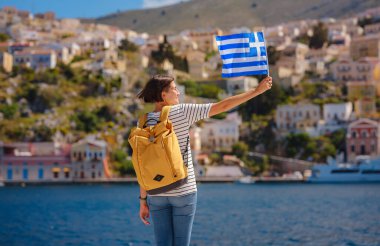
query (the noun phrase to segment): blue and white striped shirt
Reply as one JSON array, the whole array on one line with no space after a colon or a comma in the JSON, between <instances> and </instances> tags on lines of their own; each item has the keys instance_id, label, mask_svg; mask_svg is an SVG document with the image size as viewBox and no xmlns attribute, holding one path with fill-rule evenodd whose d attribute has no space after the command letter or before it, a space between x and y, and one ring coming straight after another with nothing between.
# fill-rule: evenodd
<instances>
[{"instance_id":1,"label":"blue and white striped shirt","mask_svg":"<svg viewBox=\"0 0 380 246\"><path fill-rule=\"evenodd\" d=\"M172 122L174 130L178 139L180 147L182 153L187 153L187 157L186 155L183 160L188 161L188 182L185 184L173 190L167 192L148 196L181 196L189 194L197 191L196 184L194 169L191 153L190 142L186 141L188 140L190 126L196 122L202 119L208 118L212 103L208 104L178 104L171 107L168 118ZM159 119L161 112L150 112L147 116L147 126L151 126L156 124ZM186 152L186 147L188 151Z\"/></svg>"}]
</instances>

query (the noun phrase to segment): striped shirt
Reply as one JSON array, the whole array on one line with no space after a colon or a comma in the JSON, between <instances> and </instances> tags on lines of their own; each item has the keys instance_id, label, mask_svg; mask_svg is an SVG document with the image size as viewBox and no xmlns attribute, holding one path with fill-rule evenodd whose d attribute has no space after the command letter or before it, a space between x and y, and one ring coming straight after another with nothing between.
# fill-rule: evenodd
<instances>
[{"instance_id":1,"label":"striped shirt","mask_svg":"<svg viewBox=\"0 0 380 246\"><path fill-rule=\"evenodd\" d=\"M191 154L190 141L188 141L189 133L190 126L194 123L202 119L208 118L212 103L208 104L178 104L171 107L168 118L172 122L174 130L178 139L179 144L182 155L187 154L184 157L185 162L188 162L188 182L185 184L177 188L170 191L154 195L148 195L151 196L181 196L189 194L197 191L193 163ZM147 116L147 126L151 126L156 124L159 119L161 112L150 112ZM186 153L186 149L188 150Z\"/></svg>"}]
</instances>

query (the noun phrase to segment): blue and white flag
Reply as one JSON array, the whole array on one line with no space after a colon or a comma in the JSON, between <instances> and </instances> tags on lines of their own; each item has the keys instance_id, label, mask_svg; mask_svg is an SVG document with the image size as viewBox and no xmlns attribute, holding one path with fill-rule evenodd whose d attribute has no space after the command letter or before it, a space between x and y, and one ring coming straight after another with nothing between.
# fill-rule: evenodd
<instances>
[{"instance_id":1,"label":"blue and white flag","mask_svg":"<svg viewBox=\"0 0 380 246\"><path fill-rule=\"evenodd\" d=\"M240 76L254 75L269 74L269 71L266 48L263 32L254 32L252 33L243 33L220 36L216 36L216 40L223 64L222 71L222 77L226 78Z\"/></svg>"}]
</instances>

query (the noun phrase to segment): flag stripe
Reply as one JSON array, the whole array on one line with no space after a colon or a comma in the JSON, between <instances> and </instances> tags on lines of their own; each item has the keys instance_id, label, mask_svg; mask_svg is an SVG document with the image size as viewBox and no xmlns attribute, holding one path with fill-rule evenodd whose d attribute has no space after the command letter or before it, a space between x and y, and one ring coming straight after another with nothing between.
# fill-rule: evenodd
<instances>
[{"instance_id":1,"label":"flag stripe","mask_svg":"<svg viewBox=\"0 0 380 246\"><path fill-rule=\"evenodd\" d=\"M254 57L258 57L257 52L255 53L235 53L231 54L221 55L221 57L223 61L227 59L237 58Z\"/></svg>"},{"instance_id":2,"label":"flag stripe","mask_svg":"<svg viewBox=\"0 0 380 246\"><path fill-rule=\"evenodd\" d=\"M230 49L243 48L249 48L250 46L250 44L248 43L233 43L231 44L220 45L219 47L219 50L226 50Z\"/></svg>"},{"instance_id":3,"label":"flag stripe","mask_svg":"<svg viewBox=\"0 0 380 246\"><path fill-rule=\"evenodd\" d=\"M238 63L236 62L228 64L223 64L223 69L236 68L246 67L259 66L265 66L267 65L267 61L266 60L264 61L260 61L248 62L244 62Z\"/></svg>"},{"instance_id":4,"label":"flag stripe","mask_svg":"<svg viewBox=\"0 0 380 246\"><path fill-rule=\"evenodd\" d=\"M244 38L248 38L252 37L252 34L250 33L241 33L239 34L235 34L220 36L216 36L216 40L219 41L227 40L231 39Z\"/></svg>"},{"instance_id":5,"label":"flag stripe","mask_svg":"<svg viewBox=\"0 0 380 246\"><path fill-rule=\"evenodd\" d=\"M220 46L221 44L226 45L226 44L241 43L249 43L249 38L240 38L236 39L231 39L220 41L216 41L217 45Z\"/></svg>"},{"instance_id":6,"label":"flag stripe","mask_svg":"<svg viewBox=\"0 0 380 246\"><path fill-rule=\"evenodd\" d=\"M251 48L234 48L236 49L220 50L219 49L219 53L222 55L226 55L236 53L249 53L251 52Z\"/></svg>"},{"instance_id":7,"label":"flag stripe","mask_svg":"<svg viewBox=\"0 0 380 246\"><path fill-rule=\"evenodd\" d=\"M247 67L231 68L224 69L223 67L222 72L222 73L226 73L243 72L252 71L267 70L267 65L261 65L263 66Z\"/></svg>"},{"instance_id":8,"label":"flag stripe","mask_svg":"<svg viewBox=\"0 0 380 246\"><path fill-rule=\"evenodd\" d=\"M264 61L268 61L267 60L266 56L262 56L260 57L256 56L253 56L249 57L233 58L223 59L223 64L237 63L246 62Z\"/></svg>"},{"instance_id":9,"label":"flag stripe","mask_svg":"<svg viewBox=\"0 0 380 246\"><path fill-rule=\"evenodd\" d=\"M222 77L225 78L235 77L242 76L257 75L268 74L267 71L267 69L263 70L253 71L242 72L230 73L225 73L227 74L222 73Z\"/></svg>"}]
</instances>

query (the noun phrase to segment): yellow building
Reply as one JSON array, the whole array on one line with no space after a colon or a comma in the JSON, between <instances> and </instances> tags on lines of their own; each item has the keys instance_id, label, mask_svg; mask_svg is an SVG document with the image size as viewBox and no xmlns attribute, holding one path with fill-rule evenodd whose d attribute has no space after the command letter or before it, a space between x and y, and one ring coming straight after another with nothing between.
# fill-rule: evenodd
<instances>
[{"instance_id":1,"label":"yellow building","mask_svg":"<svg viewBox=\"0 0 380 246\"><path fill-rule=\"evenodd\" d=\"M8 73L12 71L13 63L13 56L10 54L6 52L0 52L0 67L4 69Z\"/></svg>"},{"instance_id":2,"label":"yellow building","mask_svg":"<svg viewBox=\"0 0 380 246\"><path fill-rule=\"evenodd\" d=\"M374 83L356 82L349 82L347 83L348 89L348 98L349 100L354 102L354 109L356 116L370 116L376 113L376 106L375 102L376 96L376 86Z\"/></svg>"}]
</instances>

